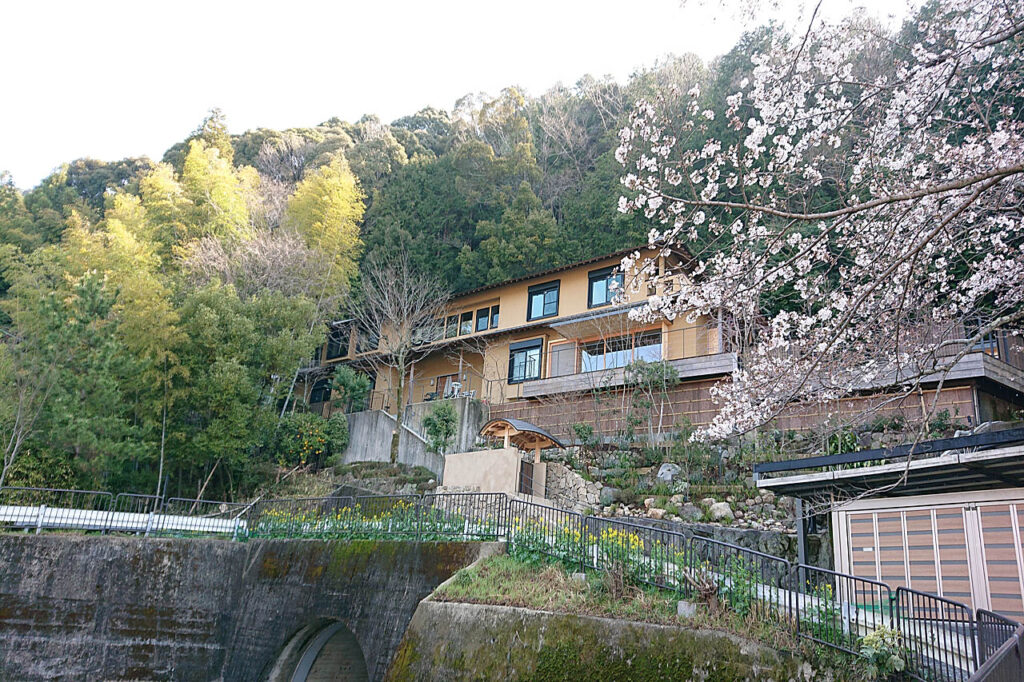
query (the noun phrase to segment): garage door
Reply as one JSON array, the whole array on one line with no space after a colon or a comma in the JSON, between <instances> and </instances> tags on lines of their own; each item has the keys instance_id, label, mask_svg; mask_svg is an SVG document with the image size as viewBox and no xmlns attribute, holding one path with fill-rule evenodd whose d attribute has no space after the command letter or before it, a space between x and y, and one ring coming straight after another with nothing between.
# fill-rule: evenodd
<instances>
[{"instance_id":1,"label":"garage door","mask_svg":"<svg viewBox=\"0 0 1024 682\"><path fill-rule=\"evenodd\" d=\"M841 510L833 516L836 530L836 564L839 570L861 577L885 582L894 588L900 586L937 594L963 603L971 608L986 608L1016 619L1024 618L1024 538L1020 527L1024 524L1024 500L942 503L943 496L928 496L926 504L914 504L915 498L885 499L858 502L858 510Z\"/></svg>"}]
</instances>

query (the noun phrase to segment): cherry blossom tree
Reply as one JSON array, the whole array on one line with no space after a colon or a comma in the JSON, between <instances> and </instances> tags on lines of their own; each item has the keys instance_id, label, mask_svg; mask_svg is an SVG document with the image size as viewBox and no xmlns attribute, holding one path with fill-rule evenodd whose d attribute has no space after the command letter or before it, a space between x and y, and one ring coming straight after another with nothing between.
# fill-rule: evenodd
<instances>
[{"instance_id":1,"label":"cherry blossom tree","mask_svg":"<svg viewBox=\"0 0 1024 682\"><path fill-rule=\"evenodd\" d=\"M636 254L623 260L625 271L664 281L666 293L631 315L643 320L724 312L745 330L742 369L716 390L721 412L701 436L714 439L747 431L773 419L788 405L805 401L831 401L861 390L885 390L897 400L927 382L940 386L954 364L996 330L1019 331L1024 311L1024 0L954 0L913 8L903 29L889 33L860 17L833 23L813 19L805 32L772 31L765 49L752 56L752 72L721 102L695 89L636 103L628 125L620 131L616 156L625 168L620 211L641 213L655 225L648 238L653 246L704 243L687 276L657 271L655 263ZM688 110L684 121L662 114L681 99Z\"/></svg>"}]
</instances>

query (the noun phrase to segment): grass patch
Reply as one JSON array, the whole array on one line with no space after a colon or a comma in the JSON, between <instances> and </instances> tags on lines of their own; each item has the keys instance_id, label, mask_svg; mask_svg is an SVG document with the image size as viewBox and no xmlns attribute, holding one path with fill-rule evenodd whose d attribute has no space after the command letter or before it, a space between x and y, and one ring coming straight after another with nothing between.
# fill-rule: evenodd
<instances>
[{"instance_id":1,"label":"grass patch","mask_svg":"<svg viewBox=\"0 0 1024 682\"><path fill-rule=\"evenodd\" d=\"M417 485L424 484L431 480L436 480L437 476L428 469L419 466L415 467L410 467L400 464L392 464L388 462L358 462L335 467L334 472L338 477L346 477L357 480L374 479L392 479L399 484L413 483Z\"/></svg>"},{"instance_id":2,"label":"grass patch","mask_svg":"<svg viewBox=\"0 0 1024 682\"><path fill-rule=\"evenodd\" d=\"M437 601L510 606L577 615L604 617L647 623L726 632L761 643L770 648L791 653L815 667L839 672L839 679L859 682L868 679L860 660L833 649L796 638L785 624L753 615L744 617L728 609L715 614L701 605L692 619L677 616L677 596L659 589L631 585L612 572L587 572L585 580L577 580L560 564L531 561L506 555L495 555L463 569L430 596Z\"/></svg>"},{"instance_id":3,"label":"grass patch","mask_svg":"<svg viewBox=\"0 0 1024 682\"><path fill-rule=\"evenodd\" d=\"M506 555L500 555L487 558L461 571L432 595L432 599L441 601L514 606L563 613L615 618L648 623L720 630L759 640L780 649L793 649L797 644L791 634L772 623L752 618L744 618L732 612L713 614L708 609L700 609L694 618L680 618L677 614L677 596L658 589L630 585L610 572L588 572L584 581L576 580L561 565L531 562Z\"/></svg>"}]
</instances>

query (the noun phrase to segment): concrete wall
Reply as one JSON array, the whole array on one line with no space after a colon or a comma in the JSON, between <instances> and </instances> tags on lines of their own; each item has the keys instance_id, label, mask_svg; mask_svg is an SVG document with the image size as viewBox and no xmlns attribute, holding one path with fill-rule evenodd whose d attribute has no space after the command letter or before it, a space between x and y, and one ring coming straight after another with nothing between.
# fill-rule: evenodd
<instances>
[{"instance_id":1,"label":"concrete wall","mask_svg":"<svg viewBox=\"0 0 1024 682\"><path fill-rule=\"evenodd\" d=\"M156 539L98 536L0 534L0 680L24 682L39 680L169 680L241 682L288 679L290 672L274 665L286 650L296 652L327 623L341 622L355 637L363 654L370 679L381 679L418 603L441 582L482 555L496 551L496 545L465 543L336 542L264 540L236 543L219 540Z\"/></svg>"},{"instance_id":2,"label":"concrete wall","mask_svg":"<svg viewBox=\"0 0 1024 682\"><path fill-rule=\"evenodd\" d=\"M426 601L419 605L386 679L391 680L623 680L667 681L686 680L787 680L807 682L818 679L836 679L832 671L820 671L792 656L724 632L546 612L511 607Z\"/></svg>"},{"instance_id":3,"label":"concrete wall","mask_svg":"<svg viewBox=\"0 0 1024 682\"><path fill-rule=\"evenodd\" d=\"M518 490L521 456L517 448L506 448L457 453L446 456L442 484L447 487L471 488L483 492L502 492L514 495Z\"/></svg>"},{"instance_id":4,"label":"concrete wall","mask_svg":"<svg viewBox=\"0 0 1024 682\"><path fill-rule=\"evenodd\" d=\"M350 444L343 458L344 463L371 461L389 462L392 436L397 423L384 412L376 410L347 414L350 434ZM456 409L458 420L457 432L451 447L453 452L464 452L474 448L478 432L486 420L488 413L487 406L469 397L451 401ZM422 466L433 472L440 478L444 470L444 456L428 451L426 444L414 434L403 428L399 443L398 462L410 466ZM404 425L424 439L423 420L438 402L408 404L404 416Z\"/></svg>"}]
</instances>

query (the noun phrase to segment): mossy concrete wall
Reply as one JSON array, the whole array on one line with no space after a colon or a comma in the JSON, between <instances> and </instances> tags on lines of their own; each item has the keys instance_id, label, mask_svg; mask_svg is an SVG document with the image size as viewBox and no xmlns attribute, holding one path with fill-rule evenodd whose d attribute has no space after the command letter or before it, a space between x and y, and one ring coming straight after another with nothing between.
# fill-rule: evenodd
<instances>
[{"instance_id":1,"label":"mossy concrete wall","mask_svg":"<svg viewBox=\"0 0 1024 682\"><path fill-rule=\"evenodd\" d=\"M729 682L738 680L805 681L830 679L830 673L815 670L797 659L727 633L648 624L595 617L560 614L510 607L427 601L420 603L385 679L395 682L418 680L527 680L536 682L593 680L638 682L692 680L708 682Z\"/></svg>"},{"instance_id":2,"label":"mossy concrete wall","mask_svg":"<svg viewBox=\"0 0 1024 682\"><path fill-rule=\"evenodd\" d=\"M371 680L381 678L419 601L456 571L500 547L478 543L327 542L304 540L259 540L241 544L221 540L165 539L101 536L0 534L0 680L123 680L254 681L266 678L293 635L318 624L340 621L354 633L364 655Z\"/></svg>"}]
</instances>

